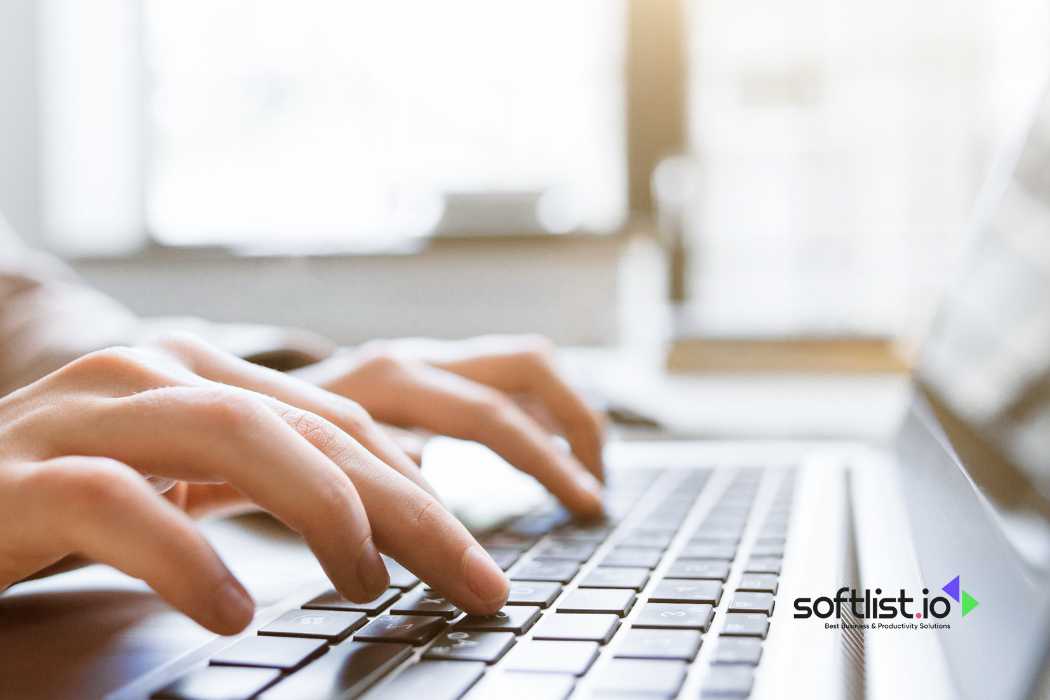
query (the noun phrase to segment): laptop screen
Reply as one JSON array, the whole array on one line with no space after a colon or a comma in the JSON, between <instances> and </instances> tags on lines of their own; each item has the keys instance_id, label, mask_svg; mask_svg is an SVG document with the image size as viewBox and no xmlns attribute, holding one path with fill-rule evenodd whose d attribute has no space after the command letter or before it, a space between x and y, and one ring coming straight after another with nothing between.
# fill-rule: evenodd
<instances>
[{"instance_id":1,"label":"laptop screen","mask_svg":"<svg viewBox=\"0 0 1050 700\"><path fill-rule=\"evenodd\" d=\"M973 430L970 436L957 439L950 417L946 426L965 463L977 469L993 460L992 450L1003 458L998 477L1012 467L1050 503L1050 93L1045 93L1021 141L1002 155L983 192L970 249L949 287L924 346L920 366L920 377L946 411ZM1027 485L1017 482L1015 491L1024 491ZM1017 500L1018 493L1006 494L1008 500ZM965 444L977 438L985 444ZM979 483L986 480L974 474Z\"/></svg>"}]
</instances>

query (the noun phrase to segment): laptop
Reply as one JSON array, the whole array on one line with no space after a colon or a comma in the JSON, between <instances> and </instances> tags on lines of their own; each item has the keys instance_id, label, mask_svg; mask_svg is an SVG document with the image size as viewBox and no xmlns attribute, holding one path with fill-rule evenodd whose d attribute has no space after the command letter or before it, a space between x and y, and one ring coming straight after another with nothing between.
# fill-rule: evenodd
<instances>
[{"instance_id":1,"label":"laptop","mask_svg":"<svg viewBox=\"0 0 1050 700\"><path fill-rule=\"evenodd\" d=\"M470 698L921 698L1026 699L1043 694L1050 638L1050 599L1042 567L1047 546L1045 484L1050 483L1047 383L1050 350L1038 330L1050 315L1050 101L1044 100L1018 146L1008 150L986 189L974 259L964 265L932 326L910 402L893 437L884 443L813 441L616 441L609 446L608 520L598 523L573 522L549 501L477 535L512 579L511 598L498 616L472 617L459 612L398 563L389 560L391 588L376 600L356 605L337 596L302 543L264 516L206 524L210 538L259 602L254 624L236 637L215 637L168 608L141 583L98 565L14 587L0 596L0 697L141 698ZM977 460L966 465L953 448L953 439ZM495 500L479 482L474 500ZM1000 274L984 274L992 253ZM991 288L974 293L978 278Z\"/></svg>"}]
</instances>

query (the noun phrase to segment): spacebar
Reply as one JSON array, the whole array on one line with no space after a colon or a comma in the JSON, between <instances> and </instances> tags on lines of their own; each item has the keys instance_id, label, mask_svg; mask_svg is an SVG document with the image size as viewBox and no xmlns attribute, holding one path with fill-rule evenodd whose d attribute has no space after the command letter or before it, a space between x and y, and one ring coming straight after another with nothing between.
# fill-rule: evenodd
<instances>
[{"instance_id":1,"label":"spacebar","mask_svg":"<svg viewBox=\"0 0 1050 700\"><path fill-rule=\"evenodd\" d=\"M411 646L400 644L350 641L335 646L317 660L277 683L259 697L265 700L318 700L330 698L356 698L387 673L411 656Z\"/></svg>"}]
</instances>

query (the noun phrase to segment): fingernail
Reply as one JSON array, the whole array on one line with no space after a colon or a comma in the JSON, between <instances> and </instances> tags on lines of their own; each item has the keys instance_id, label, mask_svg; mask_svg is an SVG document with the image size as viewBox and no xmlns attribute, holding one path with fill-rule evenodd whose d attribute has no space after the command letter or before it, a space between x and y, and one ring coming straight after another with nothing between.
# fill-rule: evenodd
<instances>
[{"instance_id":1,"label":"fingernail","mask_svg":"<svg viewBox=\"0 0 1050 700\"><path fill-rule=\"evenodd\" d=\"M600 482L589 472L580 469L576 473L576 481L579 487L589 495L591 502L591 509L595 515L601 514L604 510L604 504L602 498L603 488Z\"/></svg>"},{"instance_id":2,"label":"fingernail","mask_svg":"<svg viewBox=\"0 0 1050 700\"><path fill-rule=\"evenodd\" d=\"M509 585L503 572L479 546L472 546L464 553L462 568L464 577L469 587L481 602L488 604L497 603L501 605L507 599Z\"/></svg>"},{"instance_id":3,"label":"fingernail","mask_svg":"<svg viewBox=\"0 0 1050 700\"><path fill-rule=\"evenodd\" d=\"M243 629L251 620L254 614L254 602L251 597L238 581L229 577L220 587L215 598L216 617L222 622L223 626L238 630Z\"/></svg>"},{"instance_id":4,"label":"fingernail","mask_svg":"<svg viewBox=\"0 0 1050 700\"><path fill-rule=\"evenodd\" d=\"M389 576L384 563L370 537L363 546L357 569L359 579L367 594L374 598L379 596L387 588L389 581Z\"/></svg>"}]
</instances>

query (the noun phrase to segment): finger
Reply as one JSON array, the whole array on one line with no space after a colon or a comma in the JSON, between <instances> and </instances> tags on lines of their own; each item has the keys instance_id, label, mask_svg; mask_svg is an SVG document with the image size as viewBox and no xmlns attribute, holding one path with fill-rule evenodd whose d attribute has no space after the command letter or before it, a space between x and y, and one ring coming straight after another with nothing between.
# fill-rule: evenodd
<instances>
[{"instance_id":1,"label":"finger","mask_svg":"<svg viewBox=\"0 0 1050 700\"><path fill-rule=\"evenodd\" d=\"M547 341L523 341L519 340L502 350L480 353L472 357L440 361L432 364L463 377L510 394L523 393L537 398L556 421L578 459L599 479L603 478L602 448L603 442L603 430L601 421L572 387L560 376L555 367Z\"/></svg>"},{"instance_id":2,"label":"finger","mask_svg":"<svg viewBox=\"0 0 1050 700\"><path fill-rule=\"evenodd\" d=\"M357 403L286 374L253 364L221 351L191 336L177 335L158 339L155 344L164 351L172 353L199 375L207 379L248 389L322 416L353 437L376 456L436 497L436 493L423 476L415 463L387 433L383 431Z\"/></svg>"},{"instance_id":3,"label":"finger","mask_svg":"<svg viewBox=\"0 0 1050 700\"><path fill-rule=\"evenodd\" d=\"M281 406L275 402L275 409L308 440L329 457L347 473L357 489L368 513L375 539L380 548L417 575L451 602L469 613L491 614L503 606L509 590L509 584L503 572L456 518L451 515L437 499L366 451L355 451L348 446L353 439L336 429L321 418L290 406Z\"/></svg>"},{"instance_id":4,"label":"finger","mask_svg":"<svg viewBox=\"0 0 1050 700\"><path fill-rule=\"evenodd\" d=\"M379 416L393 423L417 425L433 432L483 443L516 467L536 478L572 511L582 516L593 517L602 513L601 485L576 459L558 449L548 433L505 396L494 390L438 368L405 362L398 373L390 375L387 396L397 396L396 402L384 397L376 401Z\"/></svg>"},{"instance_id":5,"label":"finger","mask_svg":"<svg viewBox=\"0 0 1050 700\"><path fill-rule=\"evenodd\" d=\"M220 634L233 634L247 627L254 614L254 603L185 514L153 491L138 472L121 463L107 459L87 457L64 457L33 465L19 486L36 530L67 550L112 566L149 584L161 597L205 627Z\"/></svg>"},{"instance_id":6,"label":"finger","mask_svg":"<svg viewBox=\"0 0 1050 700\"><path fill-rule=\"evenodd\" d=\"M208 387L172 387L147 391L125 398L105 400L82 409L76 427L63 435L62 453L112 456L147 473L190 481L225 481L303 535L337 589L350 600L363 601L377 597L388 584L387 572L373 542L368 517L353 485L342 470L271 410L265 399L246 391L215 385ZM344 449L369 454L355 443Z\"/></svg>"}]
</instances>

